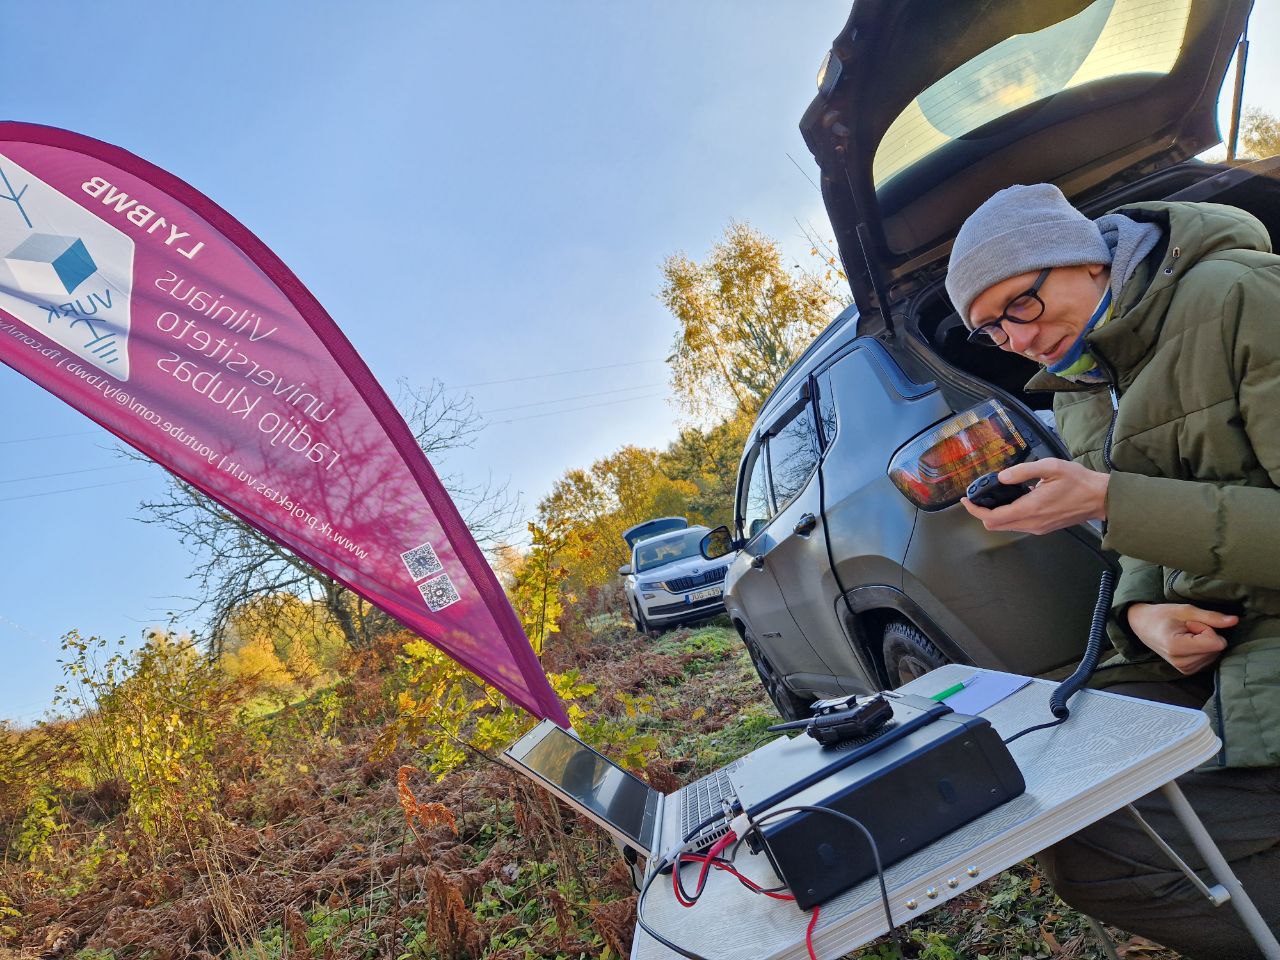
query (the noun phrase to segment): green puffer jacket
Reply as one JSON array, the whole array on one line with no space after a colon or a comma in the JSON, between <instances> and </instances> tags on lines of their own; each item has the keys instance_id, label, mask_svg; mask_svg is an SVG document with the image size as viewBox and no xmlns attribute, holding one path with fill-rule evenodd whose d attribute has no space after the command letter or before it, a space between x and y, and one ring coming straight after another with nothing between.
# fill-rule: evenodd
<instances>
[{"instance_id":1,"label":"green puffer jacket","mask_svg":"<svg viewBox=\"0 0 1280 960\"><path fill-rule=\"evenodd\" d=\"M1027 386L1027 390L1056 390L1054 409L1061 434L1073 458L1091 469L1111 472L1104 546L1123 555L1109 632L1119 654L1098 670L1096 687L1127 680L1165 680L1180 676L1130 632L1125 615L1131 603L1189 603L1242 615L1238 626L1223 633L1229 647L1215 666L1214 693L1205 708L1225 746L1212 766L1280 766L1280 256L1273 255L1265 226L1241 209L1209 203L1144 203L1117 211L1161 226L1165 238L1124 286L1112 320L1088 337L1092 352L1111 373L1119 405L1113 410L1112 390L1070 383L1042 371Z\"/></svg>"}]
</instances>

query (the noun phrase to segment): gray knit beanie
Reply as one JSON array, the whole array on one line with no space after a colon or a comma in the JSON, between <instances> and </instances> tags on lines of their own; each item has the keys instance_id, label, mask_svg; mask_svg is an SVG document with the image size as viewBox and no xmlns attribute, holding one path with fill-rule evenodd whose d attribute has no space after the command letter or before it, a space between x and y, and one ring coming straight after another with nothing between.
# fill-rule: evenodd
<instances>
[{"instance_id":1,"label":"gray knit beanie","mask_svg":"<svg viewBox=\"0 0 1280 960\"><path fill-rule=\"evenodd\" d=\"M969 324L969 310L974 299L991 286L1009 278L1045 268L1111 262L1113 256L1097 225L1070 205L1059 189L1050 183L1014 185L997 192L970 215L961 227L952 248L945 285L948 293L963 322Z\"/></svg>"}]
</instances>

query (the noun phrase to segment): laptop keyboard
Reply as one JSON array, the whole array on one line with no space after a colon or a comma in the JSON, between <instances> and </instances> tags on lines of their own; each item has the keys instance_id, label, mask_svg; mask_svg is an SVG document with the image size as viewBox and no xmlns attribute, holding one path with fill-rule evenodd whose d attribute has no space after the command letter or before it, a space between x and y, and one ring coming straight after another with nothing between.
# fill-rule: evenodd
<instances>
[{"instance_id":1,"label":"laptop keyboard","mask_svg":"<svg viewBox=\"0 0 1280 960\"><path fill-rule=\"evenodd\" d=\"M681 836L687 836L697 826L712 816L723 812L725 800L734 805L738 799L727 774L738 766L736 762L696 781L685 788L681 796L682 829ZM703 830L715 830L720 825L714 824Z\"/></svg>"}]
</instances>

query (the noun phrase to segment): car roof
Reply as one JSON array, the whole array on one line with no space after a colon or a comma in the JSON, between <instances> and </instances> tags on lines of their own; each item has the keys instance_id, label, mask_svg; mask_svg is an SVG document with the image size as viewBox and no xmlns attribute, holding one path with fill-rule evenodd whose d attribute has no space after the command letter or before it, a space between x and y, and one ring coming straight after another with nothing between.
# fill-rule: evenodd
<instances>
[{"instance_id":1,"label":"car roof","mask_svg":"<svg viewBox=\"0 0 1280 960\"><path fill-rule=\"evenodd\" d=\"M829 323L787 370L763 403L757 416L756 423L768 422L783 403L792 399L793 389L801 383L832 354L857 336L858 311L856 306L850 306Z\"/></svg>"}]
</instances>

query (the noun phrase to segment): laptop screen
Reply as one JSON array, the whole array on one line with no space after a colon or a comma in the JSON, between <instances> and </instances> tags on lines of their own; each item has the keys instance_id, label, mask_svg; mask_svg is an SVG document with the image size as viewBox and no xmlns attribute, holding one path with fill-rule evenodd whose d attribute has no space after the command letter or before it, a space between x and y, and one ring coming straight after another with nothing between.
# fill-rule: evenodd
<instances>
[{"instance_id":1,"label":"laptop screen","mask_svg":"<svg viewBox=\"0 0 1280 960\"><path fill-rule=\"evenodd\" d=\"M519 758L519 762L636 841L641 842L647 796L651 789L647 784L619 768L560 728L549 725L545 735Z\"/></svg>"}]
</instances>

